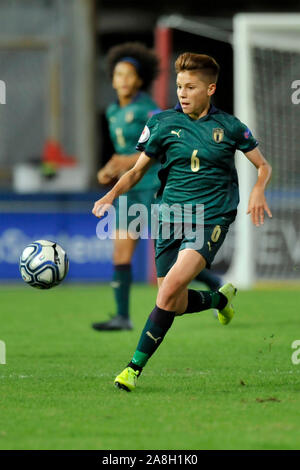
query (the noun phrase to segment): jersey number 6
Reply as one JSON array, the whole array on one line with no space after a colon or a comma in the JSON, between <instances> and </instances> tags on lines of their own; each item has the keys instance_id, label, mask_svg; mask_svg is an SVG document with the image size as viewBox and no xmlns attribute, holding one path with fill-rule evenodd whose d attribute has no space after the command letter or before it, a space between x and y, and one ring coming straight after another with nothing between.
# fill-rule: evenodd
<instances>
[{"instance_id":1,"label":"jersey number 6","mask_svg":"<svg viewBox=\"0 0 300 470\"><path fill-rule=\"evenodd\" d=\"M200 160L197 156L198 151L199 150L195 149L192 154L191 159L191 169L194 173L195 172L199 171L200 167Z\"/></svg>"}]
</instances>

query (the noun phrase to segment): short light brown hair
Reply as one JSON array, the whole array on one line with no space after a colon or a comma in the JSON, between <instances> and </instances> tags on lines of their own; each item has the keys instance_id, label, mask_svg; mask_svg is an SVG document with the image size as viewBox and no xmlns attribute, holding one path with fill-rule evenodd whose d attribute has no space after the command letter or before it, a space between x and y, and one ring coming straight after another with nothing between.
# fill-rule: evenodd
<instances>
[{"instance_id":1,"label":"short light brown hair","mask_svg":"<svg viewBox=\"0 0 300 470\"><path fill-rule=\"evenodd\" d=\"M212 83L216 83L219 75L220 67L214 58L210 56L203 54L199 54L186 52L179 55L175 63L175 69L177 74L180 72L184 71L199 72L203 75Z\"/></svg>"}]
</instances>

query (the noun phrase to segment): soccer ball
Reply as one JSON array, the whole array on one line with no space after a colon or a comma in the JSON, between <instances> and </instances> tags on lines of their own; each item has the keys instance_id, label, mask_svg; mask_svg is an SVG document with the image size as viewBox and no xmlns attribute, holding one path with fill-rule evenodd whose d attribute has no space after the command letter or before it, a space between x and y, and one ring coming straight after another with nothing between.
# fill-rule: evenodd
<instances>
[{"instance_id":1,"label":"soccer ball","mask_svg":"<svg viewBox=\"0 0 300 470\"><path fill-rule=\"evenodd\" d=\"M23 280L31 286L41 289L49 289L59 284L64 279L68 272L69 264L67 256L65 252L60 245L55 242L46 240L37 240L27 246L23 251L20 257L19 268Z\"/></svg>"}]
</instances>

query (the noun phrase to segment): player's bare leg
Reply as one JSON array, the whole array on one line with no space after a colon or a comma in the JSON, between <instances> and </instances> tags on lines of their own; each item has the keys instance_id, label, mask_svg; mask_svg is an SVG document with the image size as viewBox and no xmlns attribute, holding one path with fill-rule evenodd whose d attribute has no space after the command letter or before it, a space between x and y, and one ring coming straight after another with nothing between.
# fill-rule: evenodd
<instances>
[{"instance_id":1,"label":"player's bare leg","mask_svg":"<svg viewBox=\"0 0 300 470\"><path fill-rule=\"evenodd\" d=\"M187 287L190 282L194 279L196 275L204 269L206 265L206 261L202 255L194 250L186 249L179 252L177 260L166 276L163 279L160 286L157 298L157 306L165 310L175 311L177 315L183 313L186 309L188 301L188 292Z\"/></svg>"}]
</instances>

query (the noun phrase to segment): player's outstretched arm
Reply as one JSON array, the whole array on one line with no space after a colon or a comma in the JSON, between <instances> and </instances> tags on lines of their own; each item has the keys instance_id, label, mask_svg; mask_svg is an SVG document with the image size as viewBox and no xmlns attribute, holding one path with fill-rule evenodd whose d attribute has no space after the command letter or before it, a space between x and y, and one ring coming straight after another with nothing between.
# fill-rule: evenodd
<instances>
[{"instance_id":1,"label":"player's outstretched arm","mask_svg":"<svg viewBox=\"0 0 300 470\"><path fill-rule=\"evenodd\" d=\"M257 148L245 153L245 155L258 170L258 177L250 195L248 207L247 214L251 214L251 218L254 225L258 226L264 224L264 212L266 211L269 217L272 217L272 214L270 210L266 201L264 192L267 185L271 177L272 169L270 165L267 161L263 156L258 148Z\"/></svg>"},{"instance_id":2,"label":"player's outstretched arm","mask_svg":"<svg viewBox=\"0 0 300 470\"><path fill-rule=\"evenodd\" d=\"M143 152L142 152L133 168L132 168L124 174L110 191L102 198L95 202L92 212L95 216L101 218L108 209L113 203L114 200L121 195L127 192L140 181L146 172L153 163L153 159L149 157Z\"/></svg>"}]
</instances>

